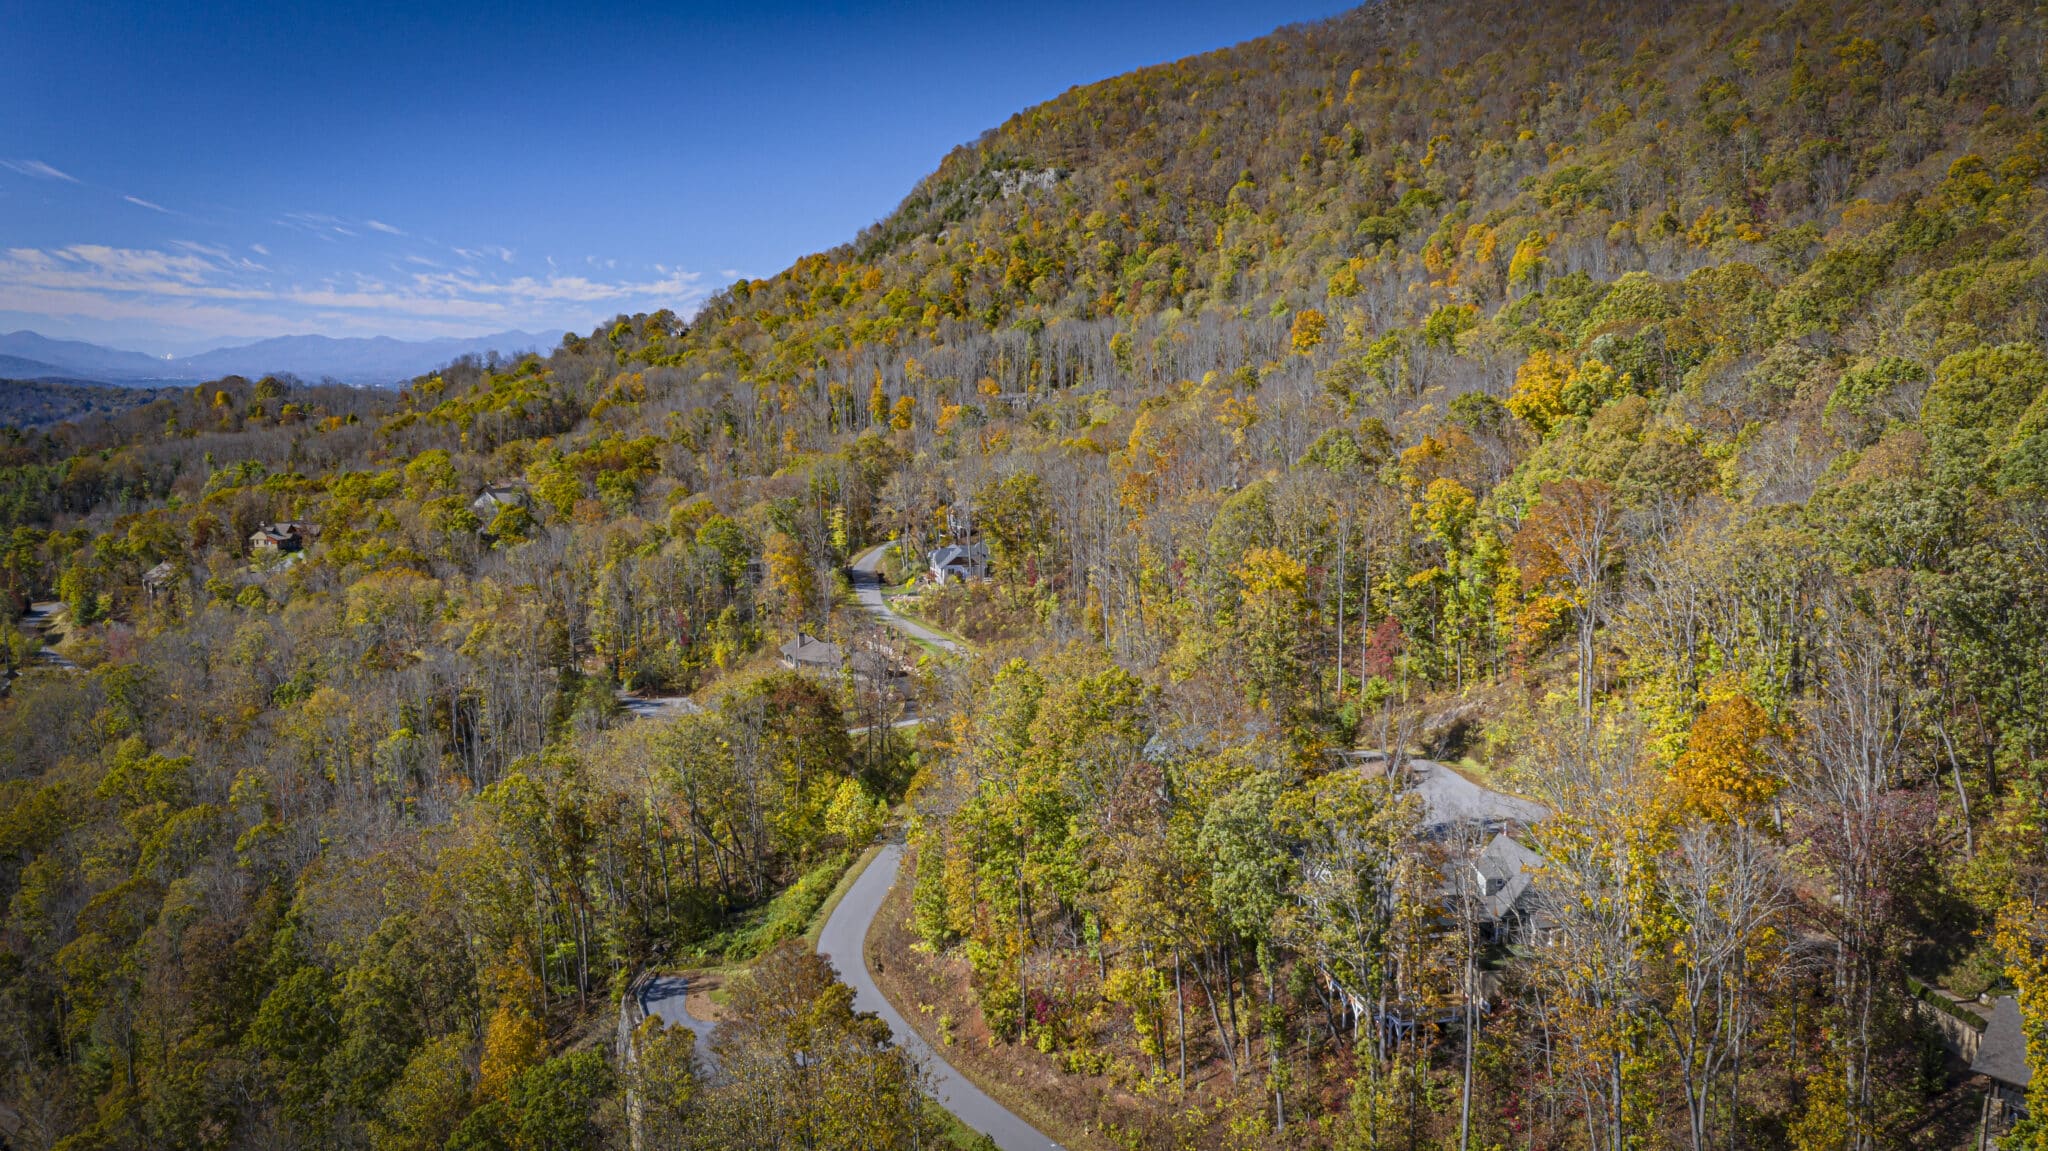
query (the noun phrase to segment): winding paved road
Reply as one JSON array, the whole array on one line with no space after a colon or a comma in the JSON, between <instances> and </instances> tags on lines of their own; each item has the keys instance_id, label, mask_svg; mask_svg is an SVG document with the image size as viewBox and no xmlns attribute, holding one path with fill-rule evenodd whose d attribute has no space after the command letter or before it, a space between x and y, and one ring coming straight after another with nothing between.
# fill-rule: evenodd
<instances>
[{"instance_id":1,"label":"winding paved road","mask_svg":"<svg viewBox=\"0 0 2048 1151\"><path fill-rule=\"evenodd\" d=\"M874 980L866 939L883 903L898 878L903 852L902 843L886 843L846 892L821 931L818 949L855 993L855 1008L873 1012L890 1024L895 1040L927 1069L936 1099L968 1126L991 1137L1002 1151L1058 1151L1058 1144L993 1099L938 1056L887 999ZM1411 760L1430 818L1491 816L1539 820L1546 812L1539 805L1486 790L1439 764ZM962 646L893 612L883 598L878 567L887 543L865 551L852 565L856 595L863 608L884 624L949 653L962 653ZM646 1011L697 1032L699 1050L708 1058L715 1023L694 1019L686 1009L683 978L665 975L648 983L641 996Z\"/></svg>"},{"instance_id":2,"label":"winding paved road","mask_svg":"<svg viewBox=\"0 0 2048 1151\"><path fill-rule=\"evenodd\" d=\"M989 1135L1002 1151L1056 1151L1060 1146L990 1097L938 1056L881 992L872 975L865 939L899 874L903 845L885 844L844 895L821 931L818 950L837 967L840 977L855 991L855 1009L876 1013L890 1025L895 1041L926 1068L936 1100L971 1129ZM687 978L677 974L652 977L638 993L643 1010L671 1025L685 1027L696 1034L695 1052L707 1069L717 1064L711 1045L718 1024L692 1016L686 1002Z\"/></svg>"},{"instance_id":3,"label":"winding paved road","mask_svg":"<svg viewBox=\"0 0 2048 1151\"><path fill-rule=\"evenodd\" d=\"M994 1100L941 1059L883 995L874 980L864 940L898 874L903 850L902 844L886 844L848 890L821 931L819 953L832 961L843 980L855 990L855 1008L876 1013L889 1023L897 1043L927 1068L935 1098L968 1126L991 1137L1002 1151L1047 1151L1060 1146Z\"/></svg>"},{"instance_id":4,"label":"winding paved road","mask_svg":"<svg viewBox=\"0 0 2048 1151\"><path fill-rule=\"evenodd\" d=\"M936 1100L969 1127L992 1138L1001 1151L1058 1151L1059 1145L994 1100L939 1057L885 997L874 980L864 943L882 904L898 877L903 851L901 843L886 843L845 893L821 931L818 951L833 962L843 980L855 990L855 1008L876 1013L890 1025L895 1041L926 1067ZM964 651L961 645L891 611L881 593L879 562L888 545L880 545L862 554L852 565L857 598L865 610L886 625L953 655ZM687 1011L684 977L663 975L650 981L640 993L643 1010L697 1033L697 1051L708 1061L715 1022L696 1019ZM892 726L906 727L922 721L908 718Z\"/></svg>"},{"instance_id":5,"label":"winding paved road","mask_svg":"<svg viewBox=\"0 0 2048 1151\"><path fill-rule=\"evenodd\" d=\"M44 601L31 604L30 610L19 620L19 628L44 643L48 643L48 634L63 606L60 601ZM47 647L39 647L33 656L30 666L72 671L80 670L77 664Z\"/></svg>"},{"instance_id":6,"label":"winding paved road","mask_svg":"<svg viewBox=\"0 0 2048 1151\"><path fill-rule=\"evenodd\" d=\"M950 654L959 654L964 650L959 644L894 612L887 604L881 589L879 566L882 556L896 544L882 544L868 550L854 560L851 569L856 597L864 609L888 626Z\"/></svg>"},{"instance_id":7,"label":"winding paved road","mask_svg":"<svg viewBox=\"0 0 2048 1151\"><path fill-rule=\"evenodd\" d=\"M969 1127L992 1138L1001 1151L1050 1151L1060 1146L993 1099L938 1056L885 997L874 980L865 941L882 904L898 877L904 845L885 844L841 899L820 934L819 953L833 962L843 980L855 990L855 1008L876 1013L890 1025L896 1041L927 1069L936 1099ZM869 548L851 564L856 595L862 607L882 623L949 654L962 654L963 646L892 611L882 595L879 561L892 543Z\"/></svg>"}]
</instances>

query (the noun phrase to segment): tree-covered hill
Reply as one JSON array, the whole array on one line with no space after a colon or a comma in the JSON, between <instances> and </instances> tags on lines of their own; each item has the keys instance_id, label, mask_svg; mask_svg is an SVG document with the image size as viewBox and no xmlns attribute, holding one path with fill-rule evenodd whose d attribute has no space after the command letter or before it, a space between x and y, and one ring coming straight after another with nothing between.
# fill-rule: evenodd
<instances>
[{"instance_id":1,"label":"tree-covered hill","mask_svg":"<svg viewBox=\"0 0 2048 1151\"><path fill-rule=\"evenodd\" d=\"M771 278L738 282L695 314L625 315L542 356L460 362L392 394L232 378L0 442L0 581L14 605L60 600L56 623L7 633L0 745L0 1134L10 1146L556 1147L627 1141L626 1086L658 1138L689 1146L908 1146L932 1136L903 1065L791 944L893 804L911 838L886 969L948 1054L1072 1146L1953 1146L1974 1138L1984 1086L1944 1056L1932 1013L1969 1025L1976 996L2016 993L2044 1061L2048 879L2038 811L2048 772L2048 227L2047 20L2022 4L1389 3L1068 92L960 147L874 227ZM827 1041L844 1060L763 1091L701 1070L685 1041L647 1034L630 1065L610 1045L619 993L648 966L743 965L731 1059L765 1069ZM891 588L968 534L990 549L991 575L897 602L976 649L948 663L884 635L847 595L844 567L886 541ZM1425 756L1550 812L1504 847L1403 792L1402 758ZM1498 859L1538 859L1525 902L1501 909L1474 883ZM805 634L856 655L840 673L780 668L777 648ZM693 714L628 721L619 691L693 696Z\"/></svg>"},{"instance_id":2,"label":"tree-covered hill","mask_svg":"<svg viewBox=\"0 0 2048 1151\"><path fill-rule=\"evenodd\" d=\"M0 379L0 424L23 428L37 428L78 421L96 414L114 413L161 398L155 389L132 388L57 379Z\"/></svg>"}]
</instances>

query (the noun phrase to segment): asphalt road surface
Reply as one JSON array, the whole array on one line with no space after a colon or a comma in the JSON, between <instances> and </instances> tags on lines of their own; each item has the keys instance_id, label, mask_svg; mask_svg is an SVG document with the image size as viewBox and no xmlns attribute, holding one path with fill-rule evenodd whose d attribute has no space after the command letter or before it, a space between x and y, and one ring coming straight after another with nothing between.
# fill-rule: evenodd
<instances>
[{"instance_id":1,"label":"asphalt road surface","mask_svg":"<svg viewBox=\"0 0 2048 1151\"><path fill-rule=\"evenodd\" d=\"M661 1018L668 1025L685 1027L696 1034L695 1054L708 1066L716 1064L710 1048L716 1025L715 1021L697 1020L688 1010L686 1001L687 979L679 975L662 975L649 980L640 992L641 1006L646 1013Z\"/></svg>"},{"instance_id":2,"label":"asphalt road surface","mask_svg":"<svg viewBox=\"0 0 2048 1151\"><path fill-rule=\"evenodd\" d=\"M866 958L865 940L882 903L898 877L903 849L902 844L885 844L838 903L820 935L819 953L833 962L843 980L855 990L855 1009L876 1013L890 1025L896 1041L926 1068L936 1100L968 1126L991 1137L1002 1151L1058 1151L1058 1145L968 1081L932 1050L879 991ZM866 551L852 565L856 595L863 608L884 624L951 654L963 651L958 644L891 611L882 595L878 566L887 544ZM697 1019L687 1011L684 977L657 976L640 992L644 1011L695 1031L699 1054L708 1062L716 1023ZM920 722L913 718L898 722L899 727Z\"/></svg>"},{"instance_id":3,"label":"asphalt road surface","mask_svg":"<svg viewBox=\"0 0 2048 1151\"><path fill-rule=\"evenodd\" d=\"M634 719L673 719L688 715L703 714L703 707L687 697L678 696L660 697L644 697L621 690L615 692L615 698L625 714Z\"/></svg>"},{"instance_id":4,"label":"asphalt road surface","mask_svg":"<svg viewBox=\"0 0 2048 1151\"><path fill-rule=\"evenodd\" d=\"M837 905L820 936L819 953L832 961L842 979L855 990L855 1009L876 1013L889 1023L897 1042L923 1064L929 1075L935 1098L967 1126L991 1137L1002 1151L1048 1151L1060 1146L991 1098L936 1055L880 992L869 965L864 940L898 874L903 850L902 844L885 844Z\"/></svg>"},{"instance_id":5,"label":"asphalt road surface","mask_svg":"<svg viewBox=\"0 0 2048 1151\"><path fill-rule=\"evenodd\" d=\"M913 638L930 644L950 654L958 654L963 650L960 645L896 613L889 608L882 593L879 571L880 559L893 544L883 544L870 549L855 559L851 569L856 597L865 610L887 625Z\"/></svg>"},{"instance_id":6,"label":"asphalt road surface","mask_svg":"<svg viewBox=\"0 0 2048 1151\"><path fill-rule=\"evenodd\" d=\"M30 609L21 619L19 625L20 629L41 639L47 639L47 633L63 605L58 600L33 603ZM78 665L47 647L35 652L33 666L66 670L78 670Z\"/></svg>"}]
</instances>

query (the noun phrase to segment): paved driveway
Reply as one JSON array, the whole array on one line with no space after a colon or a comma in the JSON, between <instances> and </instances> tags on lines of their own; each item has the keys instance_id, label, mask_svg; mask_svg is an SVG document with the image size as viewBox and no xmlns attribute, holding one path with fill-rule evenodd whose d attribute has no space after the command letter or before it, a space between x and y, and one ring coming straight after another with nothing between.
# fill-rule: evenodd
<instances>
[{"instance_id":1,"label":"paved driveway","mask_svg":"<svg viewBox=\"0 0 2048 1151\"><path fill-rule=\"evenodd\" d=\"M689 1013L686 1000L687 979L680 975L661 975L650 979L640 992L641 1006L647 1014L661 1018L669 1025L685 1027L696 1034L695 1054L707 1066L714 1066L716 1061L710 1047L717 1026L715 1021L699 1020Z\"/></svg>"},{"instance_id":2,"label":"paved driveway","mask_svg":"<svg viewBox=\"0 0 2048 1151\"><path fill-rule=\"evenodd\" d=\"M913 638L930 644L950 654L959 654L963 649L959 644L894 612L887 604L881 589L879 566L882 556L895 544L883 544L870 549L855 559L851 568L857 601L872 615L885 624Z\"/></svg>"},{"instance_id":3,"label":"paved driveway","mask_svg":"<svg viewBox=\"0 0 2048 1151\"><path fill-rule=\"evenodd\" d=\"M1425 826L1433 829L1465 824L1488 825L1507 823L1536 824L1548 817L1548 809L1539 804L1485 788L1445 765L1424 759L1409 759L1407 763L1412 778L1411 789L1422 799Z\"/></svg>"}]
</instances>

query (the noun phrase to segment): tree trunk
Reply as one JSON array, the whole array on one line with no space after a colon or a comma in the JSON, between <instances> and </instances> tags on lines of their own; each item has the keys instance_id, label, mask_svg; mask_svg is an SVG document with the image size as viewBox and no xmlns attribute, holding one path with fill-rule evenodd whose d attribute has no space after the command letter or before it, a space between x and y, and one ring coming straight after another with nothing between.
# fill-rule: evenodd
<instances>
[{"instance_id":1,"label":"tree trunk","mask_svg":"<svg viewBox=\"0 0 2048 1151\"><path fill-rule=\"evenodd\" d=\"M1185 1005L1181 955L1177 945L1174 949L1174 963L1180 1091L1184 1096L1187 1082L1187 1055Z\"/></svg>"}]
</instances>

